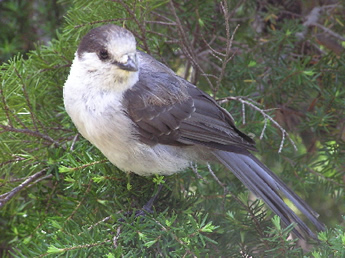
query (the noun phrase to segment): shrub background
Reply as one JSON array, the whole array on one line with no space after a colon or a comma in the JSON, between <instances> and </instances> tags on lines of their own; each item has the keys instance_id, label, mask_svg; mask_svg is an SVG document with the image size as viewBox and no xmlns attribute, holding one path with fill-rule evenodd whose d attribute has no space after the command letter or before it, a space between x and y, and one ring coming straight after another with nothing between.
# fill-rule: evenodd
<instances>
[{"instance_id":1,"label":"shrub background","mask_svg":"<svg viewBox=\"0 0 345 258\"><path fill-rule=\"evenodd\" d=\"M157 256L186 257L271 257L284 255L288 257L341 257L344 253L344 220L345 118L344 109L345 103L344 6L341 1L213 1L164 1L160 0L126 1L44 1L40 0L22 1L0 1L0 59L2 63L0 71L1 84L0 93L0 254L4 257L18 256L35 257L77 256L110 257ZM319 235L320 245L308 245L303 241L285 240L291 228L284 229L279 226L279 220L266 210L261 202L255 199L233 175L220 166L215 165L211 168L223 185L219 185L206 166L199 166L174 176L146 178L124 173L108 162L102 154L78 134L63 108L62 89L80 38L92 28L109 22L125 26L135 34L140 48L169 66L181 76L191 81L220 101L225 108L231 112L241 130L254 136L259 151L255 154L320 214L320 218L330 229ZM142 207L156 189L159 182L164 182L165 188L155 206L155 212L139 220L128 214Z\"/></svg>"}]
</instances>

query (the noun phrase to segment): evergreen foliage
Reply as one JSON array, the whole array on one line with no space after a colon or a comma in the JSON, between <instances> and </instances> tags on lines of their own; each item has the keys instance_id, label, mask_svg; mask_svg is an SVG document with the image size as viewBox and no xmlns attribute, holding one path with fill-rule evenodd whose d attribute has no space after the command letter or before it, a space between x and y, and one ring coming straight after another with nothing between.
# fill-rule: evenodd
<instances>
[{"instance_id":1,"label":"evergreen foliage","mask_svg":"<svg viewBox=\"0 0 345 258\"><path fill-rule=\"evenodd\" d=\"M60 11L69 7L63 24L49 44L38 46L25 56L18 54L2 65L0 71L0 256L5 257L275 257L345 257L344 211L345 127L345 96L344 5L339 2L321 6L319 14L312 13L317 6L310 6L301 1L179 1L157 0L128 1L80 0L68 1L60 0ZM179 174L167 177L143 177L124 173L108 162L98 150L78 134L63 106L62 88L81 37L92 28L109 22L127 27L136 36L140 49L149 53L216 98L232 114L241 130L255 137L259 158L320 214L320 218L328 227L328 231L319 233L320 242L308 244L289 236L293 226L281 227L279 218L271 213L260 200L255 199L231 173L219 165L199 165ZM157 190L158 183L164 183L164 189L155 204L153 213L140 218L135 215ZM313 14L317 25L307 23ZM5 60L10 52L3 53L1 60Z\"/></svg>"}]
</instances>

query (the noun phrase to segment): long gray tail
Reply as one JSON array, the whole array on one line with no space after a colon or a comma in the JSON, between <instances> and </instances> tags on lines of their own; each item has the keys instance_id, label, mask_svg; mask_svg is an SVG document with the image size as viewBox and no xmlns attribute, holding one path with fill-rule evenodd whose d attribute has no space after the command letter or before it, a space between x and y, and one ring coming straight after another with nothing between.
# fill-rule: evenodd
<instances>
[{"instance_id":1,"label":"long gray tail","mask_svg":"<svg viewBox=\"0 0 345 258\"><path fill-rule=\"evenodd\" d=\"M318 214L310 208L308 204L297 195L283 182L272 172L253 155L250 153L242 154L216 150L212 153L219 159L219 161L235 174L236 177L251 191L259 198L263 200L269 207L273 211L280 217L285 226L289 225L293 222L297 223L298 226L306 235L315 239L317 237L302 220L287 206L278 192L278 191L284 194L316 227L320 231L324 230L324 225L317 220ZM293 231L299 237L304 237L296 230Z\"/></svg>"}]
</instances>

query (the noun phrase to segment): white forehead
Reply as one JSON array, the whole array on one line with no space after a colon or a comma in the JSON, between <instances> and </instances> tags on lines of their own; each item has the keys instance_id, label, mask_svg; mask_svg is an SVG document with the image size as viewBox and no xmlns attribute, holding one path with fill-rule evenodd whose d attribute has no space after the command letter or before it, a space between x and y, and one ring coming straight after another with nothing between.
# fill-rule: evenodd
<instances>
[{"instance_id":1,"label":"white forehead","mask_svg":"<svg viewBox=\"0 0 345 258\"><path fill-rule=\"evenodd\" d=\"M127 54L136 52L136 42L134 37L132 33L126 29L112 24L108 24L91 30L88 34L84 36L80 44L78 50L78 54L80 58L86 53L99 53L104 50L106 50L115 58L119 58Z\"/></svg>"},{"instance_id":2,"label":"white forehead","mask_svg":"<svg viewBox=\"0 0 345 258\"><path fill-rule=\"evenodd\" d=\"M133 53L136 52L136 43L135 38L131 35L127 35L123 37L118 37L110 36L107 41L107 49L116 59L116 57L120 57L129 53Z\"/></svg>"}]
</instances>

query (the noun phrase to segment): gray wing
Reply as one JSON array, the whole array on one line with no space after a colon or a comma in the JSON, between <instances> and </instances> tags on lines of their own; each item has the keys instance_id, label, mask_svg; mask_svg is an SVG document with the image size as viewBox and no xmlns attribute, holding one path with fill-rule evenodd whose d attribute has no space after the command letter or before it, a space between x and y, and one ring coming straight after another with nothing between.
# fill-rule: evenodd
<instances>
[{"instance_id":1,"label":"gray wing","mask_svg":"<svg viewBox=\"0 0 345 258\"><path fill-rule=\"evenodd\" d=\"M241 132L235 127L233 122L229 113L222 108L209 96L182 78L177 76L168 68L144 53L139 52L141 61L139 80L135 86L125 92L124 99L124 104L130 118L134 121L137 126L140 141L152 145L159 143L180 146L197 144L222 150L237 152L242 152L248 149L255 150L254 141L249 137Z\"/></svg>"},{"instance_id":2,"label":"gray wing","mask_svg":"<svg viewBox=\"0 0 345 258\"><path fill-rule=\"evenodd\" d=\"M137 84L125 93L124 104L127 108L128 115L136 124L140 140L145 143L151 145L159 143L182 146L189 145L201 145L213 148L212 153L244 183L252 192L265 201L272 210L281 217L284 224L288 225L292 222L296 222L302 231L312 238L317 237L308 227L284 202L278 192L282 192L319 230L324 230L324 225L317 220L317 214L300 198L293 192L272 172L257 159L247 150L255 150L254 141L236 128L230 114L219 106L211 97L183 79L177 76L167 67L145 54L141 53L141 57L144 62ZM294 230L297 236L302 236L298 231Z\"/></svg>"}]
</instances>

